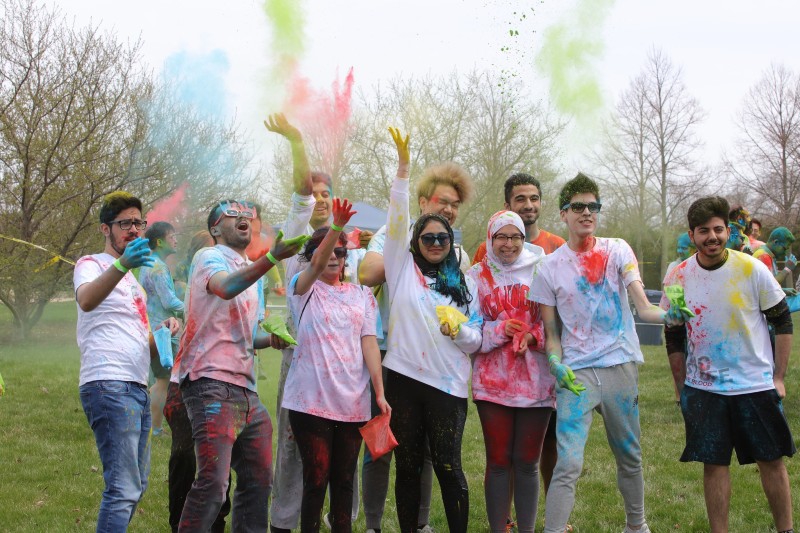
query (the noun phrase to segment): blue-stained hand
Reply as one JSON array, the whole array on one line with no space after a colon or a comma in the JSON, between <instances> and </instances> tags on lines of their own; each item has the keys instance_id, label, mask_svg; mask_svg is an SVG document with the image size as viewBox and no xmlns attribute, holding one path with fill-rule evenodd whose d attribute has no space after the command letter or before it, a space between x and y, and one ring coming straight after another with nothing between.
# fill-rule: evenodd
<instances>
[{"instance_id":1,"label":"blue-stained hand","mask_svg":"<svg viewBox=\"0 0 800 533\"><path fill-rule=\"evenodd\" d=\"M128 269L132 269L144 266L151 267L155 264L154 259L150 256L151 251L147 239L143 237L138 237L127 244L123 254L120 258L120 262L122 266Z\"/></svg>"},{"instance_id":2,"label":"blue-stained hand","mask_svg":"<svg viewBox=\"0 0 800 533\"><path fill-rule=\"evenodd\" d=\"M550 372L556 379L558 384L561 388L565 388L577 395L586 390L585 386L575 380L575 376L571 368L554 358L550 359Z\"/></svg>"}]
</instances>

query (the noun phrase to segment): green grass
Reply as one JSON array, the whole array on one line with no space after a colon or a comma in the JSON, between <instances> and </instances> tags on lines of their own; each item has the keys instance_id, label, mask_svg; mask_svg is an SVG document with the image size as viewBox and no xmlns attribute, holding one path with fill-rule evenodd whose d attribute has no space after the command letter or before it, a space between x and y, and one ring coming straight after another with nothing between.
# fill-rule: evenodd
<instances>
[{"instance_id":1,"label":"green grass","mask_svg":"<svg viewBox=\"0 0 800 533\"><path fill-rule=\"evenodd\" d=\"M0 402L0 531L30 532L93 531L103 485L102 474L93 438L78 398L79 355L75 341L75 303L55 303L48 306L31 339L23 344L11 344L11 317L5 309L0 310L0 369L8 390ZM703 498L701 465L678 462L684 441L683 422L673 399L671 380L663 347L645 347L645 364L640 372L640 397L642 436L646 489L646 512L652 531L708 531ZM624 527L623 503L616 488L614 460L606 443L601 418L597 415L587 447L584 471L578 485L576 506L570 521L579 533L618 532ZM740 467L734 464L732 471L731 532L772 532L771 518L755 466ZM167 469L169 437L154 439L150 485L129 530L134 532L167 531ZM471 405L464 437L463 460L471 492L470 531L487 531L482 483L485 460L481 431L475 407ZM274 414L279 360L273 351L262 355L266 379L259 381L260 394L269 411ZM800 434L798 425L800 404L795 371L789 371L785 408L792 427ZM431 522L440 532L447 529L438 490L435 486ZM391 488L384 523L384 531L396 531L394 500ZM796 478L800 469L796 460L787 460L791 480ZM353 529L364 531L363 513ZM792 501L797 509L799 490L795 490ZM544 505L540 505L540 529Z\"/></svg>"}]
</instances>

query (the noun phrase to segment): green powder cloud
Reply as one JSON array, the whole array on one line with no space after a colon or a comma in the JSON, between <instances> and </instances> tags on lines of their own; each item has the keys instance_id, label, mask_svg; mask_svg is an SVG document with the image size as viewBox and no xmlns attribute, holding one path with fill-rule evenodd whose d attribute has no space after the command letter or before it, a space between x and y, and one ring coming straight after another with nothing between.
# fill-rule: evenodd
<instances>
[{"instance_id":1,"label":"green powder cloud","mask_svg":"<svg viewBox=\"0 0 800 533\"><path fill-rule=\"evenodd\" d=\"M603 25L615 0L579 0L575 8L560 21L545 30L543 43L534 63L541 74L548 76L551 100L560 112L579 118L586 118L602 109L603 105L602 89L597 78L596 62L601 58L604 47L602 39Z\"/></svg>"}]
</instances>

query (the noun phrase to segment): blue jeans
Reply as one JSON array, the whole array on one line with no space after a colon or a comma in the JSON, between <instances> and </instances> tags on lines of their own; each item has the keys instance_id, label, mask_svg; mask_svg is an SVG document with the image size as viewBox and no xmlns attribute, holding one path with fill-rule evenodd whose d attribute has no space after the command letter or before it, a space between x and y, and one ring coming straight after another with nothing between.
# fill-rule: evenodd
<instances>
[{"instance_id":1,"label":"blue jeans","mask_svg":"<svg viewBox=\"0 0 800 533\"><path fill-rule=\"evenodd\" d=\"M191 422L197 463L197 476L186 498L179 526L179 532L209 531L226 499L231 467L237 472L237 483L233 498L231 532L267 532L268 526L269 498L272 486L272 424L268 413L255 392L239 386L208 378L201 378L195 381L185 381L180 390Z\"/></svg>"},{"instance_id":2,"label":"blue jeans","mask_svg":"<svg viewBox=\"0 0 800 533\"><path fill-rule=\"evenodd\" d=\"M87 383L80 387L80 397L85 414L94 433L97 447L103 467L103 475L105 486L101 501L96 532L118 532L125 531L147 486L150 464L150 441L149 437L151 426L150 398L144 385L132 382L101 380Z\"/></svg>"}]
</instances>

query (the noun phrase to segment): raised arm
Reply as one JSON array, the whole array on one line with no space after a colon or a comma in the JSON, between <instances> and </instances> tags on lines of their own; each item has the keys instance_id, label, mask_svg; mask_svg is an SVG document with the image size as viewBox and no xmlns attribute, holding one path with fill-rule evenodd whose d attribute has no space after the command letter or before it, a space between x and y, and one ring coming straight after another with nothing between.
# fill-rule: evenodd
<instances>
[{"instance_id":1,"label":"raised arm","mask_svg":"<svg viewBox=\"0 0 800 533\"><path fill-rule=\"evenodd\" d=\"M326 267L330 259L331 254L338 243L339 237L345 226L350 219L356 212L352 211L352 204L346 199L333 198L333 222L329 228L327 233L312 257L308 268L302 271L299 276L295 285L294 295L303 295L310 289Z\"/></svg>"},{"instance_id":2,"label":"raised arm","mask_svg":"<svg viewBox=\"0 0 800 533\"><path fill-rule=\"evenodd\" d=\"M293 172L294 192L301 195L307 196L312 194L313 190L313 186L310 168L302 136L299 130L290 123L282 113L276 113L271 115L264 122L265 127L270 131L282 135L290 142L293 162Z\"/></svg>"},{"instance_id":3,"label":"raised arm","mask_svg":"<svg viewBox=\"0 0 800 533\"><path fill-rule=\"evenodd\" d=\"M409 165L410 159L408 147L409 139L407 134L404 140L398 128L388 128L396 145L398 156L398 168L396 178L392 184L389 211L387 216L386 233L383 258L385 277L390 286L390 291L403 264L403 260L408 250L409 242Z\"/></svg>"},{"instance_id":4,"label":"raised arm","mask_svg":"<svg viewBox=\"0 0 800 533\"><path fill-rule=\"evenodd\" d=\"M208 291L223 299L229 300L235 297L261 278L265 273L276 265L278 261L294 256L310 237L303 235L284 241L280 232L274 246L267 254L249 265L232 273L226 272L218 272L211 277L208 282Z\"/></svg>"}]
</instances>

